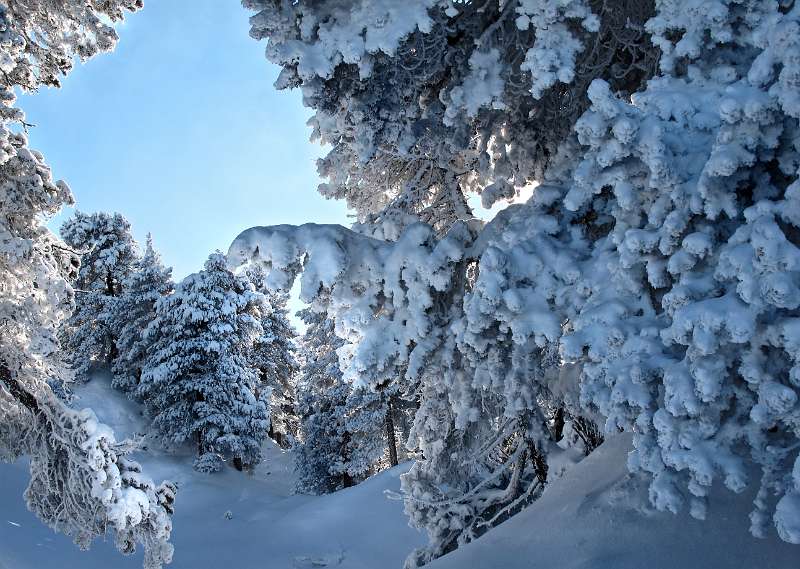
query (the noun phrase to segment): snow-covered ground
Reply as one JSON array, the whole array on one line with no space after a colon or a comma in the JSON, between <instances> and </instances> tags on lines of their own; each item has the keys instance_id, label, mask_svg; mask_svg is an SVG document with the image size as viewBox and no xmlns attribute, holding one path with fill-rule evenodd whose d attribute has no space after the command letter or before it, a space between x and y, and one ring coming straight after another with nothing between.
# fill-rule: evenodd
<instances>
[{"instance_id":1,"label":"snow-covered ground","mask_svg":"<svg viewBox=\"0 0 800 569\"><path fill-rule=\"evenodd\" d=\"M678 515L656 512L648 506L646 485L630 476L625 466L626 455L630 448L630 436L619 435L610 439L590 456L573 467L560 479L550 484L540 499L521 513L477 540L430 564L430 569L796 569L800 566L800 547L779 540L775 534L761 541L748 533L752 495L734 495L727 491L712 493L707 522L696 521L687 514Z\"/></svg>"},{"instance_id":2,"label":"snow-covered ground","mask_svg":"<svg viewBox=\"0 0 800 569\"><path fill-rule=\"evenodd\" d=\"M193 472L189 456L171 456L151 451L137 455L148 474L157 480L167 478L179 484L172 540L176 550L171 569L286 569L320 567L336 567L350 569L375 569L401 566L408 552L424 542L424 536L409 527L400 501L386 499L385 490L399 491L399 476L409 465L402 465L379 475L354 488L321 497L292 495L294 479L291 454L271 444L266 447L266 459L251 477L230 469L222 473L207 475ZM66 537L54 533L27 511L22 496L27 480L25 464L21 462L14 465L0 464L0 569L94 569L141 568L141 554L125 557L114 549L113 543L95 542L89 552L82 552ZM108 379L98 377L80 389L80 405L94 408L100 418L115 428L118 438L141 430L141 419L136 408L108 386Z\"/></svg>"},{"instance_id":3,"label":"snow-covered ground","mask_svg":"<svg viewBox=\"0 0 800 569\"><path fill-rule=\"evenodd\" d=\"M587 459L569 468L563 476L550 484L542 498L525 511L483 537L431 564L430 569L791 569L800 568L800 547L789 545L772 536L764 541L750 537L747 528L751 496L722 492L713 496L707 524L686 516L656 513L646 506L646 487L627 474L623 462L631 441L624 434L611 439ZM386 491L399 491L399 475L408 467L403 465L381 474L356 487L322 497L291 495L294 482L291 454L269 444L264 464L251 476L230 470L216 475L197 474L191 468L191 457L149 451L138 456L154 479L168 478L179 483L173 538L176 551L172 569L282 569L332 567L347 569L400 569L405 556L425 538L407 525L401 503L387 498ZM13 465L0 465L0 569L108 569L141 567L141 556L122 557L110 543L96 542L88 553L79 551L68 539L47 529L26 510L22 498L27 476L23 462ZM80 390L80 405L90 406L123 437L142 430L137 408L108 387L108 378L98 377Z\"/></svg>"}]
</instances>

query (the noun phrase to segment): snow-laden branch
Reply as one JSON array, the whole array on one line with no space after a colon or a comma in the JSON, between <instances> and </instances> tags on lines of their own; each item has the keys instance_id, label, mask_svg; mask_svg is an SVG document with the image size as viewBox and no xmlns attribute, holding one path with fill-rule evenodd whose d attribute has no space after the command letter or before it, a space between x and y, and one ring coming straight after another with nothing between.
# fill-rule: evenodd
<instances>
[{"instance_id":1,"label":"snow-laden branch","mask_svg":"<svg viewBox=\"0 0 800 569\"><path fill-rule=\"evenodd\" d=\"M244 231L232 242L227 255L229 265L235 269L249 262L261 262L268 270L266 284L271 290L287 291L291 288L297 276L302 273L300 296L303 301L311 303L322 287L328 289L338 282L356 277L353 273L360 270L369 271L383 266L391 250L391 244L358 233L339 225L304 224L299 226L283 225L251 228ZM366 274L360 278L369 278Z\"/></svg>"},{"instance_id":2,"label":"snow-laden branch","mask_svg":"<svg viewBox=\"0 0 800 569\"><path fill-rule=\"evenodd\" d=\"M466 225L458 225L443 238L437 239L431 227L419 224L408 227L396 242L380 241L339 226L309 224L296 227L290 226L260 227L248 229L237 237L230 247L227 260L233 268L255 260L267 268L266 284L273 289L288 290L297 276L301 274L300 298L307 303L314 303L324 291L328 310L336 316L337 334L349 343L340 350L340 359L349 379L376 386L395 381L397 374L405 372L409 378L418 378L431 351L439 341L438 325L434 321L450 308L445 299L458 279L456 266L464 260L465 250L474 238Z\"/></svg>"}]
</instances>

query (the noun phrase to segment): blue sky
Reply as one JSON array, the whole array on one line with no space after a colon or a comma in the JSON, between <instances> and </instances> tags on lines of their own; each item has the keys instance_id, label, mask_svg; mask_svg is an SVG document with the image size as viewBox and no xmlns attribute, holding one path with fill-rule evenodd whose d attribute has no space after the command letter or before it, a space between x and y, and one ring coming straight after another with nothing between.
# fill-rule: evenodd
<instances>
[{"instance_id":1,"label":"blue sky","mask_svg":"<svg viewBox=\"0 0 800 569\"><path fill-rule=\"evenodd\" d=\"M178 278L200 269L209 253L218 248L224 251L239 231L254 225L312 222L348 224L345 205L323 199L316 191L318 179L314 162L323 149L309 142L308 110L301 106L300 92L277 92L272 85L279 70L264 59L265 44L249 38L248 13L234 0L148 0L143 11L133 15L118 29L121 39L115 52L100 56L76 68L59 89L44 89L36 95L21 97L20 105L35 128L30 129L30 145L43 153L55 176L69 183L81 211L119 211L131 220L136 237L143 242L146 232L152 232L157 247ZM57 228L64 213L50 227Z\"/></svg>"}]
</instances>

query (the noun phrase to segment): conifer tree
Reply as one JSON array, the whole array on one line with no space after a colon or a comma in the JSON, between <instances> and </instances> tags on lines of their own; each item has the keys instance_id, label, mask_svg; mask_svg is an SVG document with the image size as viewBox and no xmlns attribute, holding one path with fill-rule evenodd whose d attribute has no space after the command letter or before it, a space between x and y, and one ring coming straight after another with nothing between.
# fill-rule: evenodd
<instances>
[{"instance_id":1,"label":"conifer tree","mask_svg":"<svg viewBox=\"0 0 800 569\"><path fill-rule=\"evenodd\" d=\"M88 548L94 538L111 535L120 552L133 553L137 543L143 545L145 569L157 569L172 559L170 537L175 487L167 482L157 486L141 472L140 466L127 457L134 446L116 441L108 426L101 424L90 410L75 411L56 398L50 386L52 379L67 375L58 352L57 331L72 310L74 293L69 283L77 277L78 258L71 249L48 230L44 223L73 199L67 184L54 180L42 155L29 147L26 135L16 132L25 115L14 105L16 88L31 92L43 85L58 85L59 79L71 69L76 56L83 60L114 47L117 37L113 24L123 19L124 12L141 8L141 0L108 0L104 2L31 0L24 2L4 2L0 9L0 150L0 459L13 461L22 456L28 457L31 481L24 495L29 509L53 529L72 537L82 548Z\"/></svg>"},{"instance_id":2,"label":"conifer tree","mask_svg":"<svg viewBox=\"0 0 800 569\"><path fill-rule=\"evenodd\" d=\"M119 213L110 214L103 212L91 214L76 212L73 217L64 222L60 230L63 238L68 245L80 253L80 268L74 284L77 292L75 310L67 321L62 334L65 351L79 379L86 380L91 367L96 364L112 365L118 354L117 337L111 321L116 310L115 305L123 291L123 283L131 276L139 259L138 247L132 235L130 223Z\"/></svg>"},{"instance_id":3,"label":"conifer tree","mask_svg":"<svg viewBox=\"0 0 800 569\"><path fill-rule=\"evenodd\" d=\"M282 446L289 447L296 437L298 429L296 394L295 384L298 365L295 355L296 347L294 343L296 333L287 316L288 312L286 305L289 298L284 294L269 291L264 285L264 270L256 264L247 268L244 275L265 298L261 319L262 333L255 342L249 356L250 363L257 371L261 390L269 391L270 413L270 421L269 436Z\"/></svg>"},{"instance_id":4,"label":"conifer tree","mask_svg":"<svg viewBox=\"0 0 800 569\"><path fill-rule=\"evenodd\" d=\"M323 195L346 199L360 217L356 232L333 226L252 228L231 245L230 258L261 259L270 269L267 279L283 289L301 272L301 298L314 304L325 290L327 310L345 344L340 350L344 377L379 392L390 386L421 395L411 439L423 454L402 481L411 524L427 530L431 544L408 557L407 568L417 567L479 536L535 500L548 477L544 454L564 410L582 432L587 452L601 439L592 425L577 425L590 417L606 432L630 431L635 445L627 466L651 477L649 500L659 509L705 517L711 486L724 484L730 491L757 490L750 530L759 537L774 527L781 539L800 544L800 460L798 456L800 329L797 318L800 265L797 132L800 115L800 10L795 2L682 0L598 2L591 0L370 2L325 3L246 0L253 10L251 36L268 41L267 58L282 66L278 88L302 87L305 103L314 110L313 134L332 148L320 164ZM488 225L472 218L464 197L478 192L485 207L528 189L532 197L501 212Z\"/></svg>"},{"instance_id":5,"label":"conifer tree","mask_svg":"<svg viewBox=\"0 0 800 569\"><path fill-rule=\"evenodd\" d=\"M174 294L159 299L156 306L156 318L148 327L144 337L152 341L136 393L145 403L154 426L166 442L176 444L192 441L197 447L198 458L195 465L198 470L213 471L221 469L224 461L230 460L237 469L257 464L261 459L260 445L269 428L269 390L261 390L258 374L248 357L258 338L263 334L261 323L266 306L265 300L245 278L231 273L222 254L214 253L207 260L203 270L187 277L177 285Z\"/></svg>"},{"instance_id":6,"label":"conifer tree","mask_svg":"<svg viewBox=\"0 0 800 569\"><path fill-rule=\"evenodd\" d=\"M344 343L334 335L333 321L324 314L305 309L299 314L307 326L301 342L302 366L298 384L301 443L297 447L296 467L298 474L298 491L317 494L328 493L353 485L354 479L348 471L352 441L347 427L346 408L352 386L343 380L335 350Z\"/></svg>"},{"instance_id":7,"label":"conifer tree","mask_svg":"<svg viewBox=\"0 0 800 569\"><path fill-rule=\"evenodd\" d=\"M174 286L171 276L171 268L164 267L159 254L154 248L152 236L148 233L144 256L136 263L135 270L122 282L122 293L112 306L109 316L109 326L116 339L117 356L113 364L113 385L130 395L134 393L141 378L142 369L153 336L146 336L144 332L149 324L156 318L155 308L157 301L173 292Z\"/></svg>"},{"instance_id":8,"label":"conifer tree","mask_svg":"<svg viewBox=\"0 0 800 569\"><path fill-rule=\"evenodd\" d=\"M313 493L331 492L360 482L388 466L395 466L403 452L399 448L408 433L404 409L392 409L389 404L389 392L377 392L362 385L356 386L344 379L336 350L346 344L334 333L334 321L323 312L318 313L309 308L299 313L308 326L302 340L302 369L299 382L301 430L302 442L299 446L297 465L300 490ZM395 417L404 419L395 427Z\"/></svg>"}]
</instances>

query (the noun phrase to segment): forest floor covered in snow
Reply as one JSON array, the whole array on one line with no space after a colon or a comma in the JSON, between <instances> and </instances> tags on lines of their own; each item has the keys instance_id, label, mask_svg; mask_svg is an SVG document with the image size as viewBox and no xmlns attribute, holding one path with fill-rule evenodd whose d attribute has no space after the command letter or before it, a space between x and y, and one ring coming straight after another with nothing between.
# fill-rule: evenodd
<instances>
[{"instance_id":1,"label":"forest floor covered in snow","mask_svg":"<svg viewBox=\"0 0 800 569\"><path fill-rule=\"evenodd\" d=\"M264 461L251 476L231 469L215 474L204 474L193 471L191 455L170 455L152 450L135 455L147 473L156 480L169 479L178 484L172 539L176 551L170 569L285 569L320 567L337 567L353 569L377 569L385 567L400 567L408 552L424 542L424 536L408 526L401 501L386 499L384 490L399 491L399 477L409 465L403 465L382 473L353 488L325 496L293 495L294 483L292 455L273 444L266 444ZM0 569L92 569L141 568L141 552L126 558L116 551L112 542L95 542L87 553L80 551L69 538L51 531L27 511L22 495L28 480L26 464L22 461L10 466L0 462ZM100 419L113 427L118 439L144 430L137 407L109 386L110 378L97 377L76 391L80 399L74 405L93 407Z\"/></svg>"},{"instance_id":2,"label":"forest floor covered in snow","mask_svg":"<svg viewBox=\"0 0 800 569\"><path fill-rule=\"evenodd\" d=\"M519 515L474 542L431 564L430 569L796 569L800 566L800 548L781 542L775 535L760 541L747 533L750 495L734 496L726 491L712 496L708 523L700 522L683 515L657 513L647 506L645 485L630 476L623 465L631 440L623 434L612 438L588 458L574 466L550 484L541 499ZM324 567L351 569L400 569L407 553L424 542L424 536L408 527L401 503L386 495L399 491L399 477L409 465L403 465L382 473L356 487L325 496L293 495L294 478L291 454L269 444L264 462L251 476L231 470L210 476L192 471L190 456L149 450L136 456L155 480L167 478L179 484L172 543L176 546L173 569L286 569ZM22 496L27 480L26 464L22 461L12 465L0 464L0 569L104 569L141 567L141 554L123 558L110 543L96 542L88 552L79 551L68 538L52 532L27 511ZM80 389L77 405L93 407L101 419L112 426L120 438L143 430L138 408L109 387L108 379L101 376Z\"/></svg>"}]
</instances>

